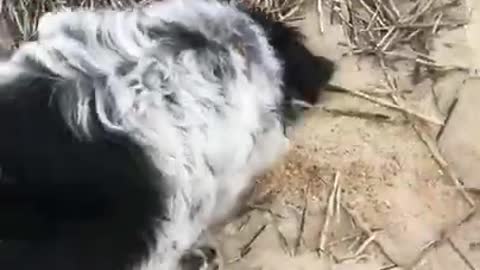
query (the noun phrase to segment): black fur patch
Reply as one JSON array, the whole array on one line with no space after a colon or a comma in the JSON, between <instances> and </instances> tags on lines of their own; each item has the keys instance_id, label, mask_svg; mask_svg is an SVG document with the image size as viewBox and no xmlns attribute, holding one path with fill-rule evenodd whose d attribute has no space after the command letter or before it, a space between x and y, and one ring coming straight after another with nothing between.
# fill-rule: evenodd
<instances>
[{"instance_id":1,"label":"black fur patch","mask_svg":"<svg viewBox=\"0 0 480 270\"><path fill-rule=\"evenodd\" d=\"M292 98L298 99L311 104L317 103L321 90L331 79L335 70L335 66L333 62L325 57L313 55L311 51L303 44L304 36L296 29L282 22L276 21L265 14L261 12L252 10L245 11L251 16L251 18L263 28L269 40L270 44L274 49L278 58L283 62L284 68L284 73L283 78L285 87L284 91L287 99Z\"/></svg>"},{"instance_id":2,"label":"black fur patch","mask_svg":"<svg viewBox=\"0 0 480 270\"><path fill-rule=\"evenodd\" d=\"M161 27L140 27L150 38L154 40L162 38L161 46L169 46L177 54L186 50L194 50L201 62L201 71L204 78L220 82L226 79L235 79L235 69L229 65L230 61L228 61L230 56L225 46L213 40L208 39L204 34L199 31L190 29L180 24L170 22Z\"/></svg>"},{"instance_id":3,"label":"black fur patch","mask_svg":"<svg viewBox=\"0 0 480 270\"><path fill-rule=\"evenodd\" d=\"M76 29L72 29L71 27L67 26L62 29L65 34L66 35L75 40L76 40L81 43L86 44L87 40L87 37L84 31Z\"/></svg>"},{"instance_id":4,"label":"black fur patch","mask_svg":"<svg viewBox=\"0 0 480 270\"><path fill-rule=\"evenodd\" d=\"M6 85L0 86L0 161L3 173L13 180L0 182L0 264L2 269L15 270L37 269L42 270L125 270L149 255L149 250L155 243L155 231L158 227L158 221L165 213L162 203L165 194L161 194L162 186L160 173L155 170L141 149L128 138L102 130L100 124L94 140L79 140L65 124L57 105L57 96L53 95L54 81L40 77L26 76ZM62 91L73 91L73 89L58 89Z\"/></svg>"},{"instance_id":5,"label":"black fur patch","mask_svg":"<svg viewBox=\"0 0 480 270\"><path fill-rule=\"evenodd\" d=\"M130 73L136 66L136 63L128 61L126 61L117 66L115 70L118 75L123 77Z\"/></svg>"},{"instance_id":6,"label":"black fur patch","mask_svg":"<svg viewBox=\"0 0 480 270\"><path fill-rule=\"evenodd\" d=\"M172 44L170 44L180 51L188 49L200 49L208 47L210 45L211 41L206 38L203 34L197 31L193 31L187 28L182 25L175 23L169 23L162 27L140 27L140 29L144 29L148 37L154 40L161 38L164 38L163 42L168 42L168 39L165 40L165 38L169 38L172 40Z\"/></svg>"}]
</instances>

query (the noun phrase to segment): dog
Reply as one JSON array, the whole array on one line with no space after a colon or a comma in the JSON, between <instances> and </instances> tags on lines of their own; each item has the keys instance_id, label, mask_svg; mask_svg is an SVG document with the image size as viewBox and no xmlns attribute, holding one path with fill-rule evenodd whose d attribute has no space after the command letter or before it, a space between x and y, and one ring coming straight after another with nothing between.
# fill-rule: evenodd
<instances>
[{"instance_id":1,"label":"dog","mask_svg":"<svg viewBox=\"0 0 480 270\"><path fill-rule=\"evenodd\" d=\"M122 10L66 10L44 15L39 22L37 39L20 46L7 60L0 62L0 162L1 166L0 197L0 268L8 270L166 270L185 269L181 259L203 245L202 240L212 227L228 222L254 185L254 177L266 171L287 152L289 141L286 130L294 126L301 114L296 101L312 105L318 101L321 91L334 74L335 64L329 59L314 55L305 47L301 33L296 29L237 3L209 0L165 0L142 7Z\"/></svg>"}]
</instances>

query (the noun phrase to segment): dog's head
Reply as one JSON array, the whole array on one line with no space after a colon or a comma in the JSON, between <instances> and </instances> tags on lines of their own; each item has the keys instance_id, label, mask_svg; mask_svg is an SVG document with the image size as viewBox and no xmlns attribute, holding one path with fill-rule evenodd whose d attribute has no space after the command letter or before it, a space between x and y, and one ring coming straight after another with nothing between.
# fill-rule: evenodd
<instances>
[{"instance_id":1,"label":"dog's head","mask_svg":"<svg viewBox=\"0 0 480 270\"><path fill-rule=\"evenodd\" d=\"M305 36L296 28L285 23L275 20L263 12L250 10L248 13L264 30L270 44L273 48L278 59L282 62L283 68L283 79L284 107L287 118L298 117L300 112L317 102L320 96L321 90L330 82L335 70L335 64L330 60L324 57L315 55L305 46L304 42Z\"/></svg>"}]
</instances>

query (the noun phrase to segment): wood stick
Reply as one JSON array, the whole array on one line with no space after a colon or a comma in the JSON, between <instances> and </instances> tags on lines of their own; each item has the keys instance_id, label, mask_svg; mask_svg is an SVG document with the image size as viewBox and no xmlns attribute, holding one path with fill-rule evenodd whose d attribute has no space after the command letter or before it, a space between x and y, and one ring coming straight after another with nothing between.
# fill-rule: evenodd
<instances>
[{"instance_id":1,"label":"wood stick","mask_svg":"<svg viewBox=\"0 0 480 270\"><path fill-rule=\"evenodd\" d=\"M322 231L321 232L319 244L319 249L322 253L323 252L325 251L325 247L327 240L331 218L333 217L335 209L334 206L335 200L335 196L337 192L338 185L339 183L340 173L337 171L334 178L334 184L331 191L328 201L325 218Z\"/></svg>"},{"instance_id":2,"label":"wood stick","mask_svg":"<svg viewBox=\"0 0 480 270\"><path fill-rule=\"evenodd\" d=\"M308 210L308 202L310 195L311 181L309 181L305 188L303 193L304 199L303 205L300 218L300 223L298 227L297 233L293 249L293 256L296 256L301 245L301 243L305 228L306 215Z\"/></svg>"},{"instance_id":3,"label":"wood stick","mask_svg":"<svg viewBox=\"0 0 480 270\"><path fill-rule=\"evenodd\" d=\"M320 33L323 34L325 30L324 23L324 15L323 4L323 0L317 0L317 9L319 25L320 29Z\"/></svg>"},{"instance_id":4,"label":"wood stick","mask_svg":"<svg viewBox=\"0 0 480 270\"><path fill-rule=\"evenodd\" d=\"M423 247L421 251L415 259L408 265L403 269L408 270L415 270L417 266L428 253L435 248L446 242L454 232L456 232L458 228L467 222L476 214L477 208L473 207L455 224L447 228L438 239L429 242Z\"/></svg>"},{"instance_id":5,"label":"wood stick","mask_svg":"<svg viewBox=\"0 0 480 270\"><path fill-rule=\"evenodd\" d=\"M357 250L354 254L355 257L359 256L360 254L364 252L364 251L368 246L370 244L375 240L377 236L377 234L378 233L374 232L367 238Z\"/></svg>"},{"instance_id":6,"label":"wood stick","mask_svg":"<svg viewBox=\"0 0 480 270\"><path fill-rule=\"evenodd\" d=\"M444 122L440 120L418 113L410 109L402 107L387 101L381 99L375 98L360 91L353 90L344 88L341 88L343 91L356 97L362 98L369 101L387 108L406 113L420 119L433 124L441 126L445 123ZM332 88L332 86L328 86L327 90L331 88Z\"/></svg>"},{"instance_id":7,"label":"wood stick","mask_svg":"<svg viewBox=\"0 0 480 270\"><path fill-rule=\"evenodd\" d=\"M465 190L464 186L462 185L455 172L451 168L448 163L442 155L440 151L434 142L434 140L427 135L419 126L414 123L411 124L413 128L423 143L426 145L434 159L440 167L443 172L444 172L464 198L471 207L473 207L476 205L474 201L471 197Z\"/></svg>"},{"instance_id":8,"label":"wood stick","mask_svg":"<svg viewBox=\"0 0 480 270\"><path fill-rule=\"evenodd\" d=\"M445 27L459 27L464 26L468 23L466 22L440 22L436 23L422 23L402 24L398 24L386 26L378 27L373 27L369 30L365 29L361 29L360 32L373 31L385 31L391 28L391 27L395 27L398 29L410 29L427 28L431 28L438 27L436 28Z\"/></svg>"},{"instance_id":9,"label":"wood stick","mask_svg":"<svg viewBox=\"0 0 480 270\"><path fill-rule=\"evenodd\" d=\"M451 247L464 263L470 270L476 270L476 269L470 261L456 245L449 237L447 240L447 241Z\"/></svg>"}]
</instances>

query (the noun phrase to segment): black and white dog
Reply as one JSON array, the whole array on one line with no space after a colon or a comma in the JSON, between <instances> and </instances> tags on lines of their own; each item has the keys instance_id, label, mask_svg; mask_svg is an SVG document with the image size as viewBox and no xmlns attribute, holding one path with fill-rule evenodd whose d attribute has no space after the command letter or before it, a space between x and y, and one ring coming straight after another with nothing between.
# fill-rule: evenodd
<instances>
[{"instance_id":1,"label":"black and white dog","mask_svg":"<svg viewBox=\"0 0 480 270\"><path fill-rule=\"evenodd\" d=\"M297 31L260 13L248 10L240 5L211 0L165 0L146 7L123 11L103 10L77 10L45 15L41 20L36 41L24 44L6 61L0 63L0 162L2 170L0 185L0 268L7 270L179 270L181 258L196 246L210 228L227 220L253 185L253 178L267 169L287 151L289 142L284 129L292 116L288 113L296 100L312 104L316 102L321 88L329 82L335 65L325 58L312 55L302 43L302 37Z\"/></svg>"}]
</instances>

